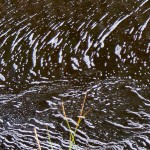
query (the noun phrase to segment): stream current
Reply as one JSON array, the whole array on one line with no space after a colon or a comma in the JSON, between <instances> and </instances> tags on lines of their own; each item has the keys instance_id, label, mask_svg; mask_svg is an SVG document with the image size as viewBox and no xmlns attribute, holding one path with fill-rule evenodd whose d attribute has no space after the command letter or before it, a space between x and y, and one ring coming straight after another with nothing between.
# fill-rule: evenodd
<instances>
[{"instance_id":1,"label":"stream current","mask_svg":"<svg viewBox=\"0 0 150 150\"><path fill-rule=\"evenodd\" d=\"M38 149L34 133L36 127L42 150L46 150L51 149L51 145L55 150L68 149L69 143L69 131L63 114L61 105L63 100L70 127L75 130L77 121L83 101L85 93L87 92L87 97L84 109L84 112L90 111L82 121L77 131L75 141L76 145L72 148L80 150L126 150L146 150L150 148L150 41L150 5L148 0L67 0L45 0L41 1L23 0L0 0L0 150L34 150ZM47 131L51 138L51 144L48 139Z\"/></svg>"}]
</instances>

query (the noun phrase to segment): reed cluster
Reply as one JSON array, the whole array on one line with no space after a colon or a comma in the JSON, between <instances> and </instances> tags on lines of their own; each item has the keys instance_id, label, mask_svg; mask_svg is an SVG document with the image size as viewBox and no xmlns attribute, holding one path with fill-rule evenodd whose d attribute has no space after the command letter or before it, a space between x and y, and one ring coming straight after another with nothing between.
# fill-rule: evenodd
<instances>
[{"instance_id":1,"label":"reed cluster","mask_svg":"<svg viewBox=\"0 0 150 150\"><path fill-rule=\"evenodd\" d=\"M76 145L75 140L77 129L78 129L83 118L85 118L85 117L88 113L90 110L89 110L85 112L84 111L85 104L87 97L87 92L86 92L83 100L79 115L77 121L76 125L73 131L72 129L69 122L68 118L66 114L64 103L62 100L62 106L61 104L62 108L63 116L64 116L67 126L67 127L69 131L69 135L70 133L69 138L69 150L72 150L74 145L75 147ZM38 134L36 128L34 128L34 132L36 141L37 142L38 150L42 150L39 139L38 138ZM47 127L47 131L48 139L49 141L51 146L51 150L53 150L53 148L51 138L49 132L48 133L48 129Z\"/></svg>"}]
</instances>

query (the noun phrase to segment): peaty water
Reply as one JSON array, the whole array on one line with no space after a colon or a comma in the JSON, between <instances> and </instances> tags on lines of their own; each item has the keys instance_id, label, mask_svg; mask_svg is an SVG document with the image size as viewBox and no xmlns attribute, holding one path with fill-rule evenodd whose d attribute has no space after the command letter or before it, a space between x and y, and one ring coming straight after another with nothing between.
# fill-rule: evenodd
<instances>
[{"instance_id":1,"label":"peaty water","mask_svg":"<svg viewBox=\"0 0 150 150\"><path fill-rule=\"evenodd\" d=\"M75 141L76 145L73 149L90 150L124 149L139 150L147 150L150 146L150 48L149 5L148 0L135 1L98 0L75 1L55 0L31 1L27 0L23 1L0 0L0 5L0 149L5 150L21 150L38 149L34 131L36 127L42 150L46 150L51 149L51 145L55 150L68 149L69 143L69 131L63 114L61 105L63 100L69 122L72 129L75 129L77 120L80 113L81 106L86 92L88 93L84 109L84 112L90 111L82 121L77 131ZM47 132L49 133L51 139L51 143L49 142Z\"/></svg>"}]
</instances>

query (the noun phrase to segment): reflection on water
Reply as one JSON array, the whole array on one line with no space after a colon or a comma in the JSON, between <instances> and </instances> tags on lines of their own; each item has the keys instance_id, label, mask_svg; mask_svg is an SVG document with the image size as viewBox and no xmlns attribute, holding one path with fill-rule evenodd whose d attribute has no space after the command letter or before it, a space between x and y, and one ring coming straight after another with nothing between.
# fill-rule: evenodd
<instances>
[{"instance_id":1,"label":"reflection on water","mask_svg":"<svg viewBox=\"0 0 150 150\"><path fill-rule=\"evenodd\" d=\"M47 149L51 147L47 139L45 126L47 125L53 142L54 149L67 149L69 132L66 126L61 107L61 101L64 100L70 123L75 127L74 122L81 105L83 97L85 91L89 90L87 100L86 109L92 108L87 117L83 122L77 133L77 141L78 149L147 149L150 145L150 125L150 108L149 84L150 78L150 65L149 20L150 22L148 0L134 1L110 0L64 1L53 0L33 1L18 1L0 0L0 87L1 91L0 100L0 145L2 149L37 149L33 131L34 126L36 126L40 137L42 148Z\"/></svg>"}]
</instances>

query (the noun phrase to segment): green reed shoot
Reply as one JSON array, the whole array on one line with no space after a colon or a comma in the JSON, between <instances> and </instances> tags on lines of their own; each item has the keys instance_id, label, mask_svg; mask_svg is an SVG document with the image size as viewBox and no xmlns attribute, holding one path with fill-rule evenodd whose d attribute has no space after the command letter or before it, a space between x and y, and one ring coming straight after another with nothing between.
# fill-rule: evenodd
<instances>
[{"instance_id":1,"label":"green reed shoot","mask_svg":"<svg viewBox=\"0 0 150 150\"><path fill-rule=\"evenodd\" d=\"M87 93L86 91L83 101L82 106L80 110L80 114L79 114L76 126L73 132L73 130L72 130L70 125L65 111L65 107L63 101L62 102L62 108L63 114L65 118L67 125L68 128L70 132L69 142L70 140L69 146L69 150L72 150L73 146L73 145L77 145L75 143L75 138L78 127L79 127L82 120L87 115L90 110L89 110L84 113L83 113L85 105L87 94ZM34 128L35 138L37 142L38 148L38 150L42 150L40 145L40 141L39 141L37 132L36 128ZM50 142L51 150L53 150L52 142L51 139L50 135L48 131L48 127L46 126L48 138L49 142Z\"/></svg>"},{"instance_id":2,"label":"green reed shoot","mask_svg":"<svg viewBox=\"0 0 150 150\"><path fill-rule=\"evenodd\" d=\"M87 95L87 91L86 93L83 100L82 106L80 110L80 115L78 117L77 124L74 131L72 131L67 117L66 114L64 104L62 101L62 108L63 114L65 118L68 128L70 132L70 137L69 150L71 150L74 143L75 146L75 138L77 130L80 124L82 119L85 118L85 117L88 113L90 110L89 110L83 114L85 104Z\"/></svg>"},{"instance_id":3,"label":"green reed shoot","mask_svg":"<svg viewBox=\"0 0 150 150\"><path fill-rule=\"evenodd\" d=\"M48 138L51 148L51 150L53 150L52 142L51 139L50 135L48 131L48 126L46 126Z\"/></svg>"}]
</instances>

